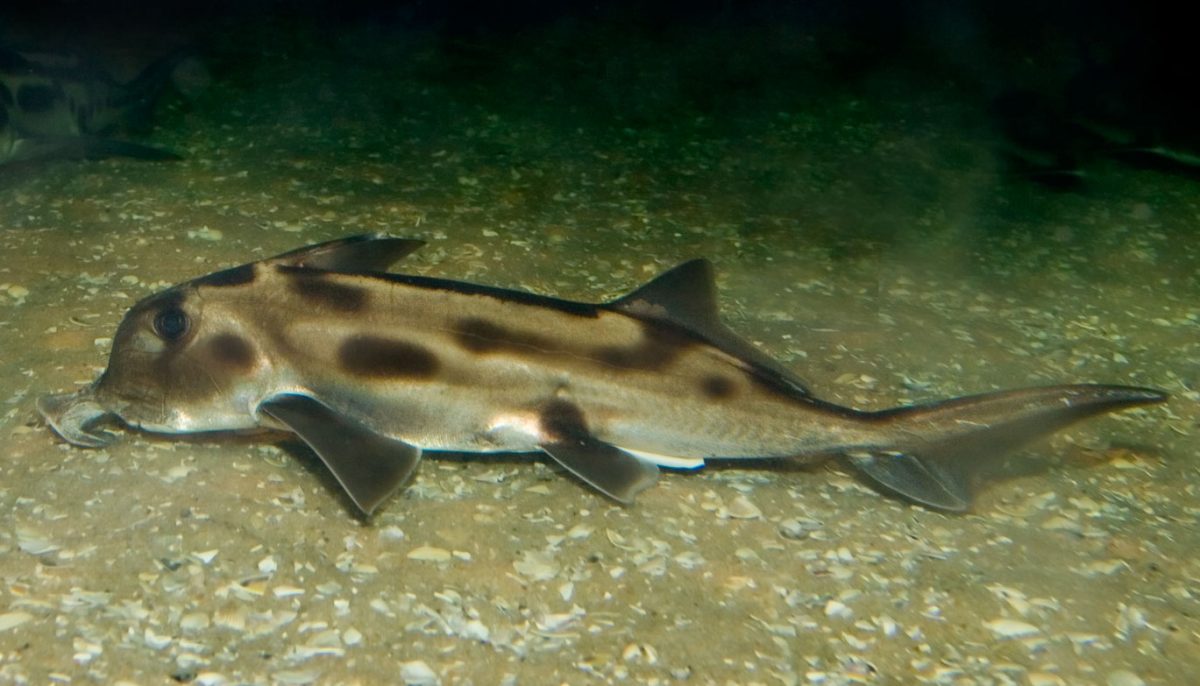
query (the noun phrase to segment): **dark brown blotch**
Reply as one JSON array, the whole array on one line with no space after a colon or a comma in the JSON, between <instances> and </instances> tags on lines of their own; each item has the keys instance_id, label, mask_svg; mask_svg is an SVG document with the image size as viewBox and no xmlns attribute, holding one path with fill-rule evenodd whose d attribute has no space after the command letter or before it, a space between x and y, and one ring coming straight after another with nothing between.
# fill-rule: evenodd
<instances>
[{"instance_id":1,"label":"dark brown blotch","mask_svg":"<svg viewBox=\"0 0 1200 686\"><path fill-rule=\"evenodd\" d=\"M234 334L226 333L215 336L209 343L209 347L213 360L220 364L237 371L246 371L254 367L254 351L251 345L243 338Z\"/></svg>"},{"instance_id":2,"label":"dark brown blotch","mask_svg":"<svg viewBox=\"0 0 1200 686\"><path fill-rule=\"evenodd\" d=\"M253 283L257 277L254 264L246 264L236 267L216 272L195 280L196 285L215 287L227 287L245 285Z\"/></svg>"},{"instance_id":3,"label":"dark brown blotch","mask_svg":"<svg viewBox=\"0 0 1200 686\"><path fill-rule=\"evenodd\" d=\"M342 312L359 312L367 305L368 295L366 290L358 287L334 282L325 273L308 273L301 271L291 272L291 290L312 306L329 308Z\"/></svg>"},{"instance_id":4,"label":"dark brown blotch","mask_svg":"<svg viewBox=\"0 0 1200 686\"><path fill-rule=\"evenodd\" d=\"M543 432L555 442L559 442L567 440L579 440L589 436L586 421L581 410L573 404L565 400L556 399L543 408L539 418Z\"/></svg>"},{"instance_id":5,"label":"dark brown blotch","mask_svg":"<svg viewBox=\"0 0 1200 686\"><path fill-rule=\"evenodd\" d=\"M436 374L440 365L436 356L424 347L405 341L374 336L355 336L346 340L339 349L339 364L344 371L353 375L366 378L427 378Z\"/></svg>"},{"instance_id":6,"label":"dark brown blotch","mask_svg":"<svg viewBox=\"0 0 1200 686\"><path fill-rule=\"evenodd\" d=\"M697 340L692 336L669 324L647 320L638 322L642 326L641 340L630 346L600 346L593 353L596 359L608 366L624 370L658 371L667 367L680 357L687 349L697 344Z\"/></svg>"},{"instance_id":7,"label":"dark brown blotch","mask_svg":"<svg viewBox=\"0 0 1200 686\"><path fill-rule=\"evenodd\" d=\"M708 398L712 400L727 400L731 398L735 395L737 388L735 382L728 377L716 374L706 376L701 380L700 385L702 393Z\"/></svg>"},{"instance_id":8,"label":"dark brown blotch","mask_svg":"<svg viewBox=\"0 0 1200 686\"><path fill-rule=\"evenodd\" d=\"M454 332L456 343L462 348L473 353L484 354L506 351L535 349L540 350L550 350L552 346L550 340L539 335L513 330L482 318L472 317L459 320L456 324Z\"/></svg>"}]
</instances>

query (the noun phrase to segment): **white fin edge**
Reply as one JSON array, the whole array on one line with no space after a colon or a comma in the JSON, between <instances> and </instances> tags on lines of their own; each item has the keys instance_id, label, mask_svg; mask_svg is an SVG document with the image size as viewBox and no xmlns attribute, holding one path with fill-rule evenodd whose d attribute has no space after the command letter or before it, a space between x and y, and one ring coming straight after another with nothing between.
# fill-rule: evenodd
<instances>
[{"instance_id":1,"label":"white fin edge","mask_svg":"<svg viewBox=\"0 0 1200 686\"><path fill-rule=\"evenodd\" d=\"M639 459L664 468L680 470L699 470L705 466L705 458L690 458L664 455L617 446L621 450L630 454Z\"/></svg>"}]
</instances>

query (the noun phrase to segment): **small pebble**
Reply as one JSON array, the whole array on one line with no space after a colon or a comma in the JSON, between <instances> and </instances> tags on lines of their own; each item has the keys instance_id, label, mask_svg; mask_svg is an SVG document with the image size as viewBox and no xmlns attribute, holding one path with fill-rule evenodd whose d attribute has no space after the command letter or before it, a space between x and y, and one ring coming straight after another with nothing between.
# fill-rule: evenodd
<instances>
[{"instance_id":1,"label":"small pebble","mask_svg":"<svg viewBox=\"0 0 1200 686\"><path fill-rule=\"evenodd\" d=\"M826 604L824 609L826 616L834 618L847 619L853 616L853 611L847 605L837 600L829 600Z\"/></svg>"},{"instance_id":2,"label":"small pebble","mask_svg":"<svg viewBox=\"0 0 1200 686\"><path fill-rule=\"evenodd\" d=\"M417 661L406 662L400 665L400 675L401 679L406 686L438 686L440 681L436 674L424 661L416 660Z\"/></svg>"},{"instance_id":3,"label":"small pebble","mask_svg":"<svg viewBox=\"0 0 1200 686\"><path fill-rule=\"evenodd\" d=\"M1091 577L1098 576L1110 576L1129 568L1129 566L1125 561L1118 559L1105 559L1090 562L1076 569L1076 571L1085 576Z\"/></svg>"},{"instance_id":4,"label":"small pebble","mask_svg":"<svg viewBox=\"0 0 1200 686\"><path fill-rule=\"evenodd\" d=\"M220 552L216 549L210 549L212 550L201 551L193 553L192 557L204 565L210 565Z\"/></svg>"},{"instance_id":5,"label":"small pebble","mask_svg":"<svg viewBox=\"0 0 1200 686\"><path fill-rule=\"evenodd\" d=\"M461 637L469 640L473 640L485 643L490 640L491 633L487 626L478 620L471 620L467 622L459 633Z\"/></svg>"},{"instance_id":6,"label":"small pebble","mask_svg":"<svg viewBox=\"0 0 1200 686\"><path fill-rule=\"evenodd\" d=\"M780 536L792 540L802 540L808 538L812 532L822 527L822 523L809 519L793 518L789 518L780 522L779 527Z\"/></svg>"},{"instance_id":7,"label":"small pebble","mask_svg":"<svg viewBox=\"0 0 1200 686\"><path fill-rule=\"evenodd\" d=\"M284 670L273 674L272 679L275 683L282 684L289 686L306 686L309 684L317 683L321 675L317 670Z\"/></svg>"},{"instance_id":8,"label":"small pebble","mask_svg":"<svg viewBox=\"0 0 1200 686\"><path fill-rule=\"evenodd\" d=\"M762 517L762 512L760 508L743 495L739 495L725 510L724 514L729 518L738 519L758 519Z\"/></svg>"},{"instance_id":9,"label":"small pebble","mask_svg":"<svg viewBox=\"0 0 1200 686\"><path fill-rule=\"evenodd\" d=\"M188 238L196 239L213 242L219 241L223 239L223 233L219 230L209 228L206 226L195 230L190 230L186 232Z\"/></svg>"},{"instance_id":10,"label":"small pebble","mask_svg":"<svg viewBox=\"0 0 1200 686\"><path fill-rule=\"evenodd\" d=\"M899 627L896 621L888 615L884 615L876 619L877 624L884 635L890 637L897 635Z\"/></svg>"},{"instance_id":11,"label":"small pebble","mask_svg":"<svg viewBox=\"0 0 1200 686\"><path fill-rule=\"evenodd\" d=\"M379 534L379 538L384 541L388 541L393 542L405 540L405 533L398 526L391 525L380 530Z\"/></svg>"},{"instance_id":12,"label":"small pebble","mask_svg":"<svg viewBox=\"0 0 1200 686\"><path fill-rule=\"evenodd\" d=\"M1062 531L1077 534L1083 532L1083 527L1078 521L1062 516L1054 516L1047 520L1042 524L1042 528L1053 531Z\"/></svg>"},{"instance_id":13,"label":"small pebble","mask_svg":"<svg viewBox=\"0 0 1200 686\"><path fill-rule=\"evenodd\" d=\"M452 556L450 551L442 548L427 546L421 546L407 553L407 559L420 561L441 563L449 561Z\"/></svg>"},{"instance_id":14,"label":"small pebble","mask_svg":"<svg viewBox=\"0 0 1200 686\"><path fill-rule=\"evenodd\" d=\"M994 633L997 637L1005 639L1016 639L1029 637L1037 634L1041 631L1035 626L1023 621L1008 619L996 619L984 623L984 626Z\"/></svg>"},{"instance_id":15,"label":"small pebble","mask_svg":"<svg viewBox=\"0 0 1200 686\"><path fill-rule=\"evenodd\" d=\"M24 552L34 555L41 555L55 551L59 549L58 545L50 541L38 532L29 529L21 528L16 529L16 536L19 548Z\"/></svg>"},{"instance_id":16,"label":"small pebble","mask_svg":"<svg viewBox=\"0 0 1200 686\"><path fill-rule=\"evenodd\" d=\"M1116 670L1109 673L1106 682L1107 686L1145 686L1146 682L1135 673L1128 670Z\"/></svg>"},{"instance_id":17,"label":"small pebble","mask_svg":"<svg viewBox=\"0 0 1200 686\"><path fill-rule=\"evenodd\" d=\"M4 631L12 629L25 623L32 619L32 615L28 613L20 611L15 611L0 614L0 631Z\"/></svg>"},{"instance_id":18,"label":"small pebble","mask_svg":"<svg viewBox=\"0 0 1200 686\"><path fill-rule=\"evenodd\" d=\"M159 634L152 629L148 627L143 631L143 638L146 645L155 650L160 650L170 645L173 640L171 636Z\"/></svg>"},{"instance_id":19,"label":"small pebble","mask_svg":"<svg viewBox=\"0 0 1200 686\"><path fill-rule=\"evenodd\" d=\"M210 620L208 615L202 612L193 612L184 615L180 618L179 625L182 630L186 632L196 632L210 627Z\"/></svg>"},{"instance_id":20,"label":"small pebble","mask_svg":"<svg viewBox=\"0 0 1200 686\"><path fill-rule=\"evenodd\" d=\"M552 579L557 575L561 567L551 556L543 552L527 551L522 554L522 557L513 563L514 570L523 577L533 581L544 581Z\"/></svg>"}]
</instances>

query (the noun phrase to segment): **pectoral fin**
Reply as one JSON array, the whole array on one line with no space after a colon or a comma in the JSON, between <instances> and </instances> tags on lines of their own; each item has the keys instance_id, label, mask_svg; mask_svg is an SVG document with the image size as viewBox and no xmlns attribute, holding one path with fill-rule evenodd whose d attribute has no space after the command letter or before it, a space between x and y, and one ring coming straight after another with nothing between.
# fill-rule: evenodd
<instances>
[{"instance_id":1,"label":"pectoral fin","mask_svg":"<svg viewBox=\"0 0 1200 686\"><path fill-rule=\"evenodd\" d=\"M419 448L374 432L362 424L337 412L314 398L304 395L289 394L272 397L259 406L259 411L283 424L300 437L323 461L362 512L369 515L411 476L421 456Z\"/></svg>"}]
</instances>

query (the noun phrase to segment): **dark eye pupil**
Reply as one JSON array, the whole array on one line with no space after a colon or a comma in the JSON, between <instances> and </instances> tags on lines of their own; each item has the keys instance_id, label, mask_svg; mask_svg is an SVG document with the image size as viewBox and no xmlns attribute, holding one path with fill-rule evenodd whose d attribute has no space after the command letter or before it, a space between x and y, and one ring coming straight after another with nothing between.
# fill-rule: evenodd
<instances>
[{"instance_id":1,"label":"dark eye pupil","mask_svg":"<svg viewBox=\"0 0 1200 686\"><path fill-rule=\"evenodd\" d=\"M175 341L182 337L188 329L188 317L183 311L177 308L172 308L161 311L155 318L154 325L155 331L159 336L168 341Z\"/></svg>"}]
</instances>

